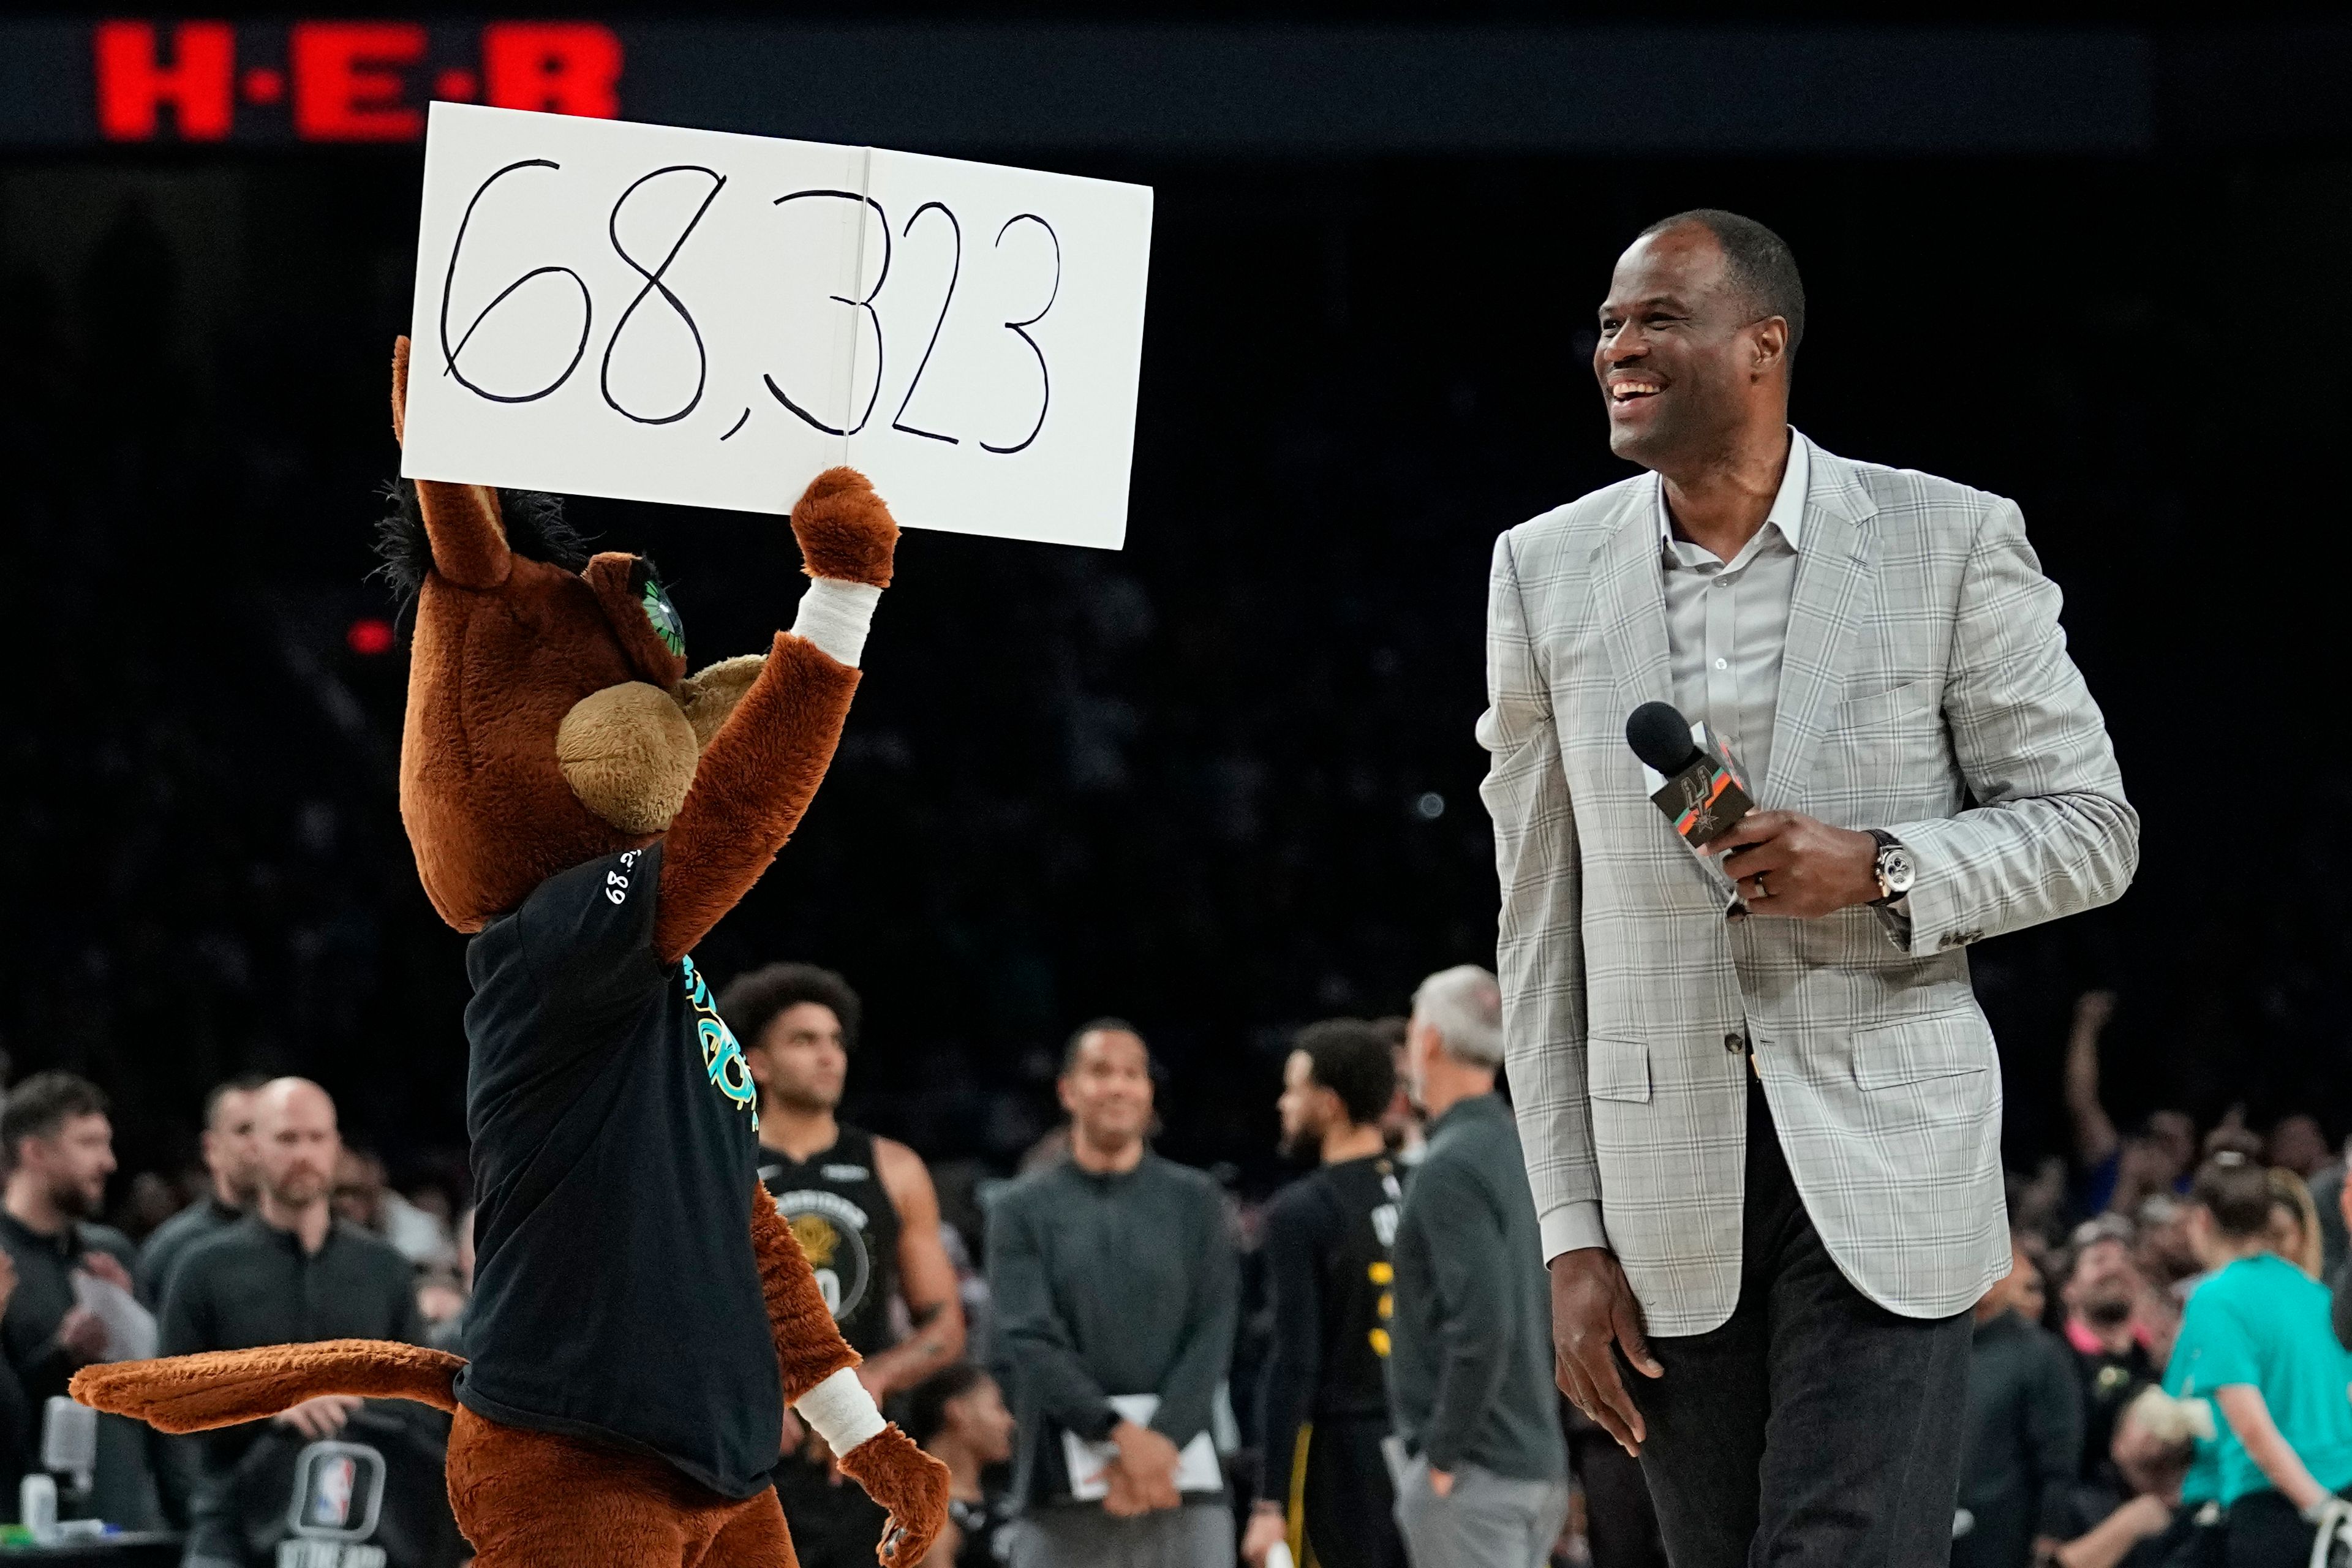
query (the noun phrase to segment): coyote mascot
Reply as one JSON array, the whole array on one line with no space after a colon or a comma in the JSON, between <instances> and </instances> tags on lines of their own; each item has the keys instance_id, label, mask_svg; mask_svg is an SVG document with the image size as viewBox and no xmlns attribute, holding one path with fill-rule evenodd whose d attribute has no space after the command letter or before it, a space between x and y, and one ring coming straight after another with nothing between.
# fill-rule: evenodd
<instances>
[{"instance_id":1,"label":"coyote mascot","mask_svg":"<svg viewBox=\"0 0 2352 1568\"><path fill-rule=\"evenodd\" d=\"M81 1402L182 1433L262 1418L326 1394L413 1399L454 1412L446 1475L454 1512L482 1568L793 1568L796 1557L769 1476L790 1404L888 1514L877 1558L889 1568L921 1560L946 1517L946 1472L875 1409L801 1250L756 1179L756 1095L743 1056L688 952L755 882L798 822L824 774L846 718L871 608L890 579L897 529L884 503L855 470L835 468L813 480L791 516L811 582L792 633L688 677L679 617L644 559L583 551L551 497L430 481L402 484L382 549L395 584L415 592L415 633L400 769L400 804L425 892L446 922L468 934L468 1123L477 1187L478 1286L464 1327L469 1359L403 1344L342 1340L86 1367L72 1384ZM408 345L399 342L394 363L394 434L404 415Z\"/></svg>"}]
</instances>

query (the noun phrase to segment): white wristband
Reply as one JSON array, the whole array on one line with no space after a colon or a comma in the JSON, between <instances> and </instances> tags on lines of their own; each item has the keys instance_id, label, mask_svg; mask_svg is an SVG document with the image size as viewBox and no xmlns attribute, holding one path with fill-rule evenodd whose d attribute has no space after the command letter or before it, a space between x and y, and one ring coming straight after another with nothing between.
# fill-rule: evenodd
<instances>
[{"instance_id":1,"label":"white wristband","mask_svg":"<svg viewBox=\"0 0 2352 1568\"><path fill-rule=\"evenodd\" d=\"M793 631L843 664L856 668L881 588L868 584L819 577L813 579L799 605Z\"/></svg>"},{"instance_id":2,"label":"white wristband","mask_svg":"<svg viewBox=\"0 0 2352 1568\"><path fill-rule=\"evenodd\" d=\"M836 1457L845 1456L885 1429L886 1423L877 1405L852 1370L846 1368L831 1374L794 1404L793 1409L821 1436Z\"/></svg>"}]
</instances>

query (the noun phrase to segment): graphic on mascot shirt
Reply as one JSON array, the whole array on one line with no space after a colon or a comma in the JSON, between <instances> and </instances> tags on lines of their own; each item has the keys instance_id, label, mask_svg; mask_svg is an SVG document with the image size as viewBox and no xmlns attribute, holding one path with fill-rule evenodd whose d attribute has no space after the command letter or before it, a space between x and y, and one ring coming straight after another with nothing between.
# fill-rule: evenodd
<instances>
[{"instance_id":1,"label":"graphic on mascot shirt","mask_svg":"<svg viewBox=\"0 0 2352 1568\"><path fill-rule=\"evenodd\" d=\"M681 977L689 1003L697 1016L697 1033L709 1079L737 1108L750 1112L752 1129L758 1129L757 1089L739 1042L716 1010L706 981L688 956L681 958Z\"/></svg>"},{"instance_id":2,"label":"graphic on mascot shirt","mask_svg":"<svg viewBox=\"0 0 2352 1568\"><path fill-rule=\"evenodd\" d=\"M807 1258L832 1316L839 1322L857 1310L873 1280L872 1254L866 1237L870 1218L860 1205L835 1192L819 1189L798 1189L775 1194L774 1203Z\"/></svg>"}]
</instances>

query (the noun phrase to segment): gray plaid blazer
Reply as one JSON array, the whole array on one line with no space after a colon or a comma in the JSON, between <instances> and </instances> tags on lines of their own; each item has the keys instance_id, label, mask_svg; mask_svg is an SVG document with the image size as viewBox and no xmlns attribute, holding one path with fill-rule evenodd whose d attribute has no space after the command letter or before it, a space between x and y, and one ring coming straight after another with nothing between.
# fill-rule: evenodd
<instances>
[{"instance_id":1,"label":"gray plaid blazer","mask_svg":"<svg viewBox=\"0 0 2352 1568\"><path fill-rule=\"evenodd\" d=\"M1917 862L1907 952L1868 908L1811 921L1726 918L1726 896L1648 799L1623 724L1639 703L1672 698L1654 474L1620 482L1508 531L1496 542L1490 585L1487 708L1476 730L1492 760L1481 792L1496 826L1507 1068L1538 1215L1595 1203L1654 1334L1692 1335L1725 1322L1739 1289L1745 1107L1750 1047L1807 1213L1846 1276L1869 1298L1906 1317L1942 1317L1968 1309L2008 1267L1995 1046L1969 985L1966 944L2114 900L2136 870L2138 832L2098 710L2064 647L2058 589L2042 574L2014 502L1926 474L1855 462L1814 448L1767 778L1751 782L1760 805L1895 834Z\"/></svg>"}]
</instances>

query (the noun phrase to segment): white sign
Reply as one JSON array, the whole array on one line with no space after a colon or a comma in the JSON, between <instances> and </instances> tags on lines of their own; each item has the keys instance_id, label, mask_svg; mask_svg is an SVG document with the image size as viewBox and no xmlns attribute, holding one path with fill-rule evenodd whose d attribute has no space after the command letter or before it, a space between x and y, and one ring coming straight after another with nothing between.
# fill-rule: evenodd
<instances>
[{"instance_id":1,"label":"white sign","mask_svg":"<svg viewBox=\"0 0 2352 1568\"><path fill-rule=\"evenodd\" d=\"M868 475L902 524L1113 549L1124 542L1153 200L1150 188L908 153L436 102L428 124L403 475L782 514L822 468L846 461Z\"/></svg>"}]
</instances>

